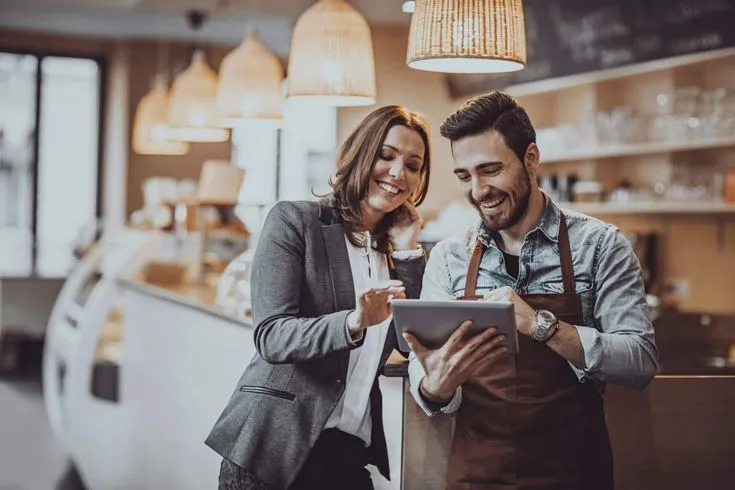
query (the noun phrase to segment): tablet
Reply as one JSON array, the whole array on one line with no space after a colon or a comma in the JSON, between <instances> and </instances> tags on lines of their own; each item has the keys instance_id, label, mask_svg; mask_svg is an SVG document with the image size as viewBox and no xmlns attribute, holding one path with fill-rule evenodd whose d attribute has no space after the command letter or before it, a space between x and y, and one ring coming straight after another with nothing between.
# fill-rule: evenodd
<instances>
[{"instance_id":1,"label":"tablet","mask_svg":"<svg viewBox=\"0 0 735 490\"><path fill-rule=\"evenodd\" d=\"M396 331L400 349L406 352L411 350L402 335L405 332L411 333L426 347L438 347L444 344L464 320L474 320L474 324L470 331L474 334L481 332L492 326L496 328L505 335L504 345L513 353L518 352L518 343L515 319L514 306L512 302L493 303L481 301L403 299L392 299L391 303Z\"/></svg>"}]
</instances>

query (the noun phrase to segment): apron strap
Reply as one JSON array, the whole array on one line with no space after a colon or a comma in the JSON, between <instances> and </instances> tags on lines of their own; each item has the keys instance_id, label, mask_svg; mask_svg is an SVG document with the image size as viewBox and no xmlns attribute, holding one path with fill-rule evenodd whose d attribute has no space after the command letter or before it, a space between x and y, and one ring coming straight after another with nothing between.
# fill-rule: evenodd
<instances>
[{"instance_id":1,"label":"apron strap","mask_svg":"<svg viewBox=\"0 0 735 490\"><path fill-rule=\"evenodd\" d=\"M473 298L475 297L481 259L484 252L485 248L481 240L477 239L476 243L471 256L468 269L464 293L464 297L469 298Z\"/></svg>"},{"instance_id":2,"label":"apron strap","mask_svg":"<svg viewBox=\"0 0 735 490\"><path fill-rule=\"evenodd\" d=\"M560 211L559 243L563 285L565 293L572 294L576 293L571 251L566 220L564 214ZM475 245L469 262L464 293L464 298L474 298L476 294L476 290L479 272L479 267L485 248L481 240L478 238Z\"/></svg>"}]
</instances>

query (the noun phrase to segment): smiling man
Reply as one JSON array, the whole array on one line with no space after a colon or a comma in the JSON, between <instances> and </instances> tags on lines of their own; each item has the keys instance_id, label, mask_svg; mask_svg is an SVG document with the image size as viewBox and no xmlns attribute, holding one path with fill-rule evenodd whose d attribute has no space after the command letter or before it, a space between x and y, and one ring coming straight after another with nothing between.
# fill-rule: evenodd
<instances>
[{"instance_id":1,"label":"smiling man","mask_svg":"<svg viewBox=\"0 0 735 490\"><path fill-rule=\"evenodd\" d=\"M525 110L506 94L495 92L471 100L442 123L441 134L451 141L455 174L470 203L477 209L481 219L471 235L446 239L434 247L426 268L421 296L425 299L455 299L514 302L520 349L516 355L506 352L495 329L468 339L468 325L462 325L442 348L429 350L408 334L406 338L413 350L409 371L413 396L429 415L457 412L456 427L447 476L448 489L519 490L613 490L613 474L611 450L604 416L602 396L606 382L643 390L657 372L657 352L646 302L640 266L627 240L615 227L588 216L559 208L537 185L537 170L540 159L533 126Z\"/></svg>"}]
</instances>

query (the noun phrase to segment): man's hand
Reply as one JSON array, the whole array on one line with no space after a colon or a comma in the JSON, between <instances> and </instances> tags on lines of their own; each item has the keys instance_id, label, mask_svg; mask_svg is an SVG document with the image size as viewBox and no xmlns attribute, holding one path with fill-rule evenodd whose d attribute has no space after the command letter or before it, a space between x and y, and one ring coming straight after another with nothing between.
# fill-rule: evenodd
<instances>
[{"instance_id":1,"label":"man's hand","mask_svg":"<svg viewBox=\"0 0 735 490\"><path fill-rule=\"evenodd\" d=\"M424 346L411 334L405 333L404 337L427 374L420 387L422 393L431 401L447 401L452 398L457 388L467 381L487 361L487 357L503 353L508 350L502 343L504 336L494 328L489 328L480 334L467 338L473 322L465 320L444 345L437 349L430 349Z\"/></svg>"},{"instance_id":2,"label":"man's hand","mask_svg":"<svg viewBox=\"0 0 735 490\"><path fill-rule=\"evenodd\" d=\"M512 302L514 305L516 325L518 332L530 337L534 334L536 327L536 311L531 307L511 288L506 286L492 290L484 294L484 301L495 302Z\"/></svg>"},{"instance_id":3,"label":"man's hand","mask_svg":"<svg viewBox=\"0 0 735 490\"><path fill-rule=\"evenodd\" d=\"M580 369L584 369L586 365L585 355L577 329L572 325L562 321L559 325L557 333L545 345ZM509 301L514 303L517 331L531 338L536 330L536 313L512 288L503 287L491 291L484 295L484 300L493 302L504 301Z\"/></svg>"}]
</instances>

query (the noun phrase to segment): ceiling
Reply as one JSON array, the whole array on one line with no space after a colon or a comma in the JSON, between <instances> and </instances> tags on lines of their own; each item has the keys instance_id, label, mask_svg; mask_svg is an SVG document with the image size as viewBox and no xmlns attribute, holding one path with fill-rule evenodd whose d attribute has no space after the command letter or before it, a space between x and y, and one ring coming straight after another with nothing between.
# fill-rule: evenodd
<instances>
[{"instance_id":1,"label":"ceiling","mask_svg":"<svg viewBox=\"0 0 735 490\"><path fill-rule=\"evenodd\" d=\"M123 38L159 38L185 40L195 39L223 43L239 43L247 27L257 27L262 42L281 56L287 56L293 24L302 12L317 0L23 0L22 7L17 0L0 0L0 28L8 28L85 36ZM410 16L401 12L402 0L349 0L351 4L365 16L371 25L408 25ZM185 13L191 10L206 11L210 16L200 31L194 32L187 23Z\"/></svg>"},{"instance_id":2,"label":"ceiling","mask_svg":"<svg viewBox=\"0 0 735 490\"><path fill-rule=\"evenodd\" d=\"M303 11L316 2L316 0L24 0L22 4L25 9L52 8L62 10L90 11L95 10L158 12L180 13L190 10L201 10L211 12L215 15L245 15L255 13L286 18L293 22ZM402 24L407 22L407 16L401 12L402 0L350 0L348 2L364 14L370 23L381 24ZM0 7L18 6L21 2L14 0L0 0Z\"/></svg>"}]
</instances>

